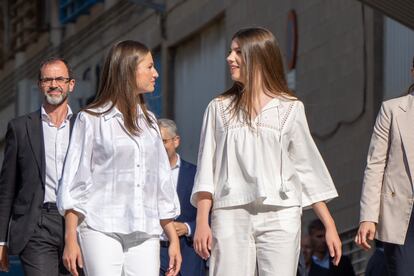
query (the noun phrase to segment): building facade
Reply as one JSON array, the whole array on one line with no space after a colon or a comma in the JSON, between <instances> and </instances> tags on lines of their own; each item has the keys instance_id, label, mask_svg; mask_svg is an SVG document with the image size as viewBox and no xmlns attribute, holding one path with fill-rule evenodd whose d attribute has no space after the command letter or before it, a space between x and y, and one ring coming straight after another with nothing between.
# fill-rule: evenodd
<instances>
[{"instance_id":1,"label":"building facade","mask_svg":"<svg viewBox=\"0 0 414 276\"><path fill-rule=\"evenodd\" d=\"M151 108L158 116L176 119L182 139L181 155L189 161L196 162L201 123L204 110L210 100L230 86L231 82L225 59L228 51L232 34L240 28L250 26L262 26L271 30L276 36L285 57L289 84L304 103L311 131L332 175L340 196L329 204L344 242L344 251L351 254L357 271L362 272L366 258L352 243L359 216L359 198L368 146L376 114L383 99L398 95L410 83L409 70L414 51L412 31L358 1L340 0L172 0L164 1L128 0L38 0L34 1L14 0L1 0L0 7L0 146L4 148L4 137L7 123L11 118L38 108L42 99L37 89L37 72L40 61L47 56L64 56L74 68L77 84L70 102L76 111L84 105L96 94L101 68L106 51L115 42L127 39L139 40L151 47L160 76L155 94L149 95L147 99ZM304 225L315 216L306 210L303 217ZM401 52L392 42L400 40ZM390 36L400 30L398 38ZM407 44L406 35L412 38ZM400 58L398 63L395 59L396 55ZM398 68L398 74L391 75ZM397 78L402 74L403 80Z\"/></svg>"}]
</instances>

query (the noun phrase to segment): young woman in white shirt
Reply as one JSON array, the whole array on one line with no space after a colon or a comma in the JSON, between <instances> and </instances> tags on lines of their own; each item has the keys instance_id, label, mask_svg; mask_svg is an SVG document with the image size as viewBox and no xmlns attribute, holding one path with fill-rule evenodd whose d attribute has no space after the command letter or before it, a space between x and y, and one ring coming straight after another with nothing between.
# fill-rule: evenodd
<instances>
[{"instance_id":1,"label":"young woman in white shirt","mask_svg":"<svg viewBox=\"0 0 414 276\"><path fill-rule=\"evenodd\" d=\"M65 248L63 256L65 265L73 275L78 275L77 266L83 267L86 276L106 276L159 275L159 237L163 228L169 240L170 269L166 275L177 275L181 264L181 258L178 238L172 222L180 213L177 196L172 182L168 160L154 115L145 108L143 93L154 92L155 81L158 76L150 51L145 45L135 41L122 41L112 47L106 58L101 78L101 84L95 101L79 113L72 135L58 196L58 206L66 221Z\"/></svg>"},{"instance_id":2,"label":"young woman in white shirt","mask_svg":"<svg viewBox=\"0 0 414 276\"><path fill-rule=\"evenodd\" d=\"M268 276L272 275L291 276L296 275L299 252L302 207L311 205L314 210L326 227L326 239L333 262L337 266L341 256L341 244L334 221L324 201L336 197L337 193L328 171L314 143L307 124L303 105L287 87L280 50L272 33L264 28L250 28L240 30L233 36L230 50L227 60L234 83L230 89L211 101L205 112L201 136L197 173L191 201L198 209L194 245L196 252L205 259L210 258L210 275L251 275ZM211 229L209 225L209 215L211 209Z\"/></svg>"}]
</instances>

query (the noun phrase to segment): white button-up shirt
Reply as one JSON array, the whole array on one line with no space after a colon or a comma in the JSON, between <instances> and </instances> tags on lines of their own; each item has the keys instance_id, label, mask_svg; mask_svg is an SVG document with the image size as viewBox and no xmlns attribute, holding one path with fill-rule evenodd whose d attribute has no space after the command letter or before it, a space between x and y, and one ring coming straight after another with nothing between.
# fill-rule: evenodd
<instances>
[{"instance_id":1,"label":"white button-up shirt","mask_svg":"<svg viewBox=\"0 0 414 276\"><path fill-rule=\"evenodd\" d=\"M45 163L46 167L45 176L45 193L44 202L56 202L57 188L62 175L63 165L69 144L70 130L70 119L73 114L69 106L68 109L67 117L59 127L55 126L51 121L43 106L41 108L41 113L45 153Z\"/></svg>"},{"instance_id":2,"label":"white button-up shirt","mask_svg":"<svg viewBox=\"0 0 414 276\"><path fill-rule=\"evenodd\" d=\"M268 205L283 206L307 206L316 202L328 200L337 196L336 189L320 154L313 140L308 127L303 104L298 100L282 98L273 98L253 121L253 128L249 127L240 114L233 118L229 113L230 98L219 97L210 102L205 112L200 142L197 171L191 199L192 205L196 204L195 195L199 192L210 192L213 196L213 208L221 208L247 204L254 201L259 200Z\"/></svg>"},{"instance_id":3,"label":"white button-up shirt","mask_svg":"<svg viewBox=\"0 0 414 276\"><path fill-rule=\"evenodd\" d=\"M122 114L115 108L102 116L94 116L84 112L80 112L73 129L72 135L58 196L58 207L62 215L66 210L73 209L85 216L86 224L97 231L127 234L135 232L141 232L153 235L160 235L162 231L159 219L172 219L178 216L180 212L178 199L171 176L171 171L166 152L157 126L152 127L147 125L142 110L138 106L138 123L142 130L139 136L131 135L125 128ZM100 112L106 110L107 106L96 110Z\"/></svg>"}]
</instances>

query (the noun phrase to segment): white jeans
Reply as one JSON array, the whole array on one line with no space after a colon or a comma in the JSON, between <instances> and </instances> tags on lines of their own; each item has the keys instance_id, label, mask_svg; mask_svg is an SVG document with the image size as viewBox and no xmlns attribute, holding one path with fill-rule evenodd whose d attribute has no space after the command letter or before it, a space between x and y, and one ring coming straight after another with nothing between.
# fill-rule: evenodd
<instances>
[{"instance_id":1,"label":"white jeans","mask_svg":"<svg viewBox=\"0 0 414 276\"><path fill-rule=\"evenodd\" d=\"M301 212L300 207L286 207L266 206L259 203L251 203L251 204L229 208L216 209L212 211L211 222L213 241L210 262L210 275L217 276L237 275L244 276L296 276L300 246L300 234Z\"/></svg>"},{"instance_id":2,"label":"white jeans","mask_svg":"<svg viewBox=\"0 0 414 276\"><path fill-rule=\"evenodd\" d=\"M134 233L126 235L111 233L103 233L81 224L78 230L78 235L84 262L84 271L87 276L135 276L139 275L152 276L159 276L160 259L159 261L160 244L158 237L145 236L141 233Z\"/></svg>"}]
</instances>

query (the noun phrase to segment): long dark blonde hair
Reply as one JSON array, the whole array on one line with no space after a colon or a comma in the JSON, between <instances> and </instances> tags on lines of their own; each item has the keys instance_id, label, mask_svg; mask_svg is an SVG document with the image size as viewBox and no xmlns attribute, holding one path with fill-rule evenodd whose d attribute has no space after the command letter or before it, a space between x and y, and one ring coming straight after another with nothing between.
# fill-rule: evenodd
<instances>
[{"instance_id":1,"label":"long dark blonde hair","mask_svg":"<svg viewBox=\"0 0 414 276\"><path fill-rule=\"evenodd\" d=\"M141 131L137 118L137 106L140 106L144 114L146 121L150 126L154 126L155 122L149 113L146 107L143 95L138 92L138 88L136 80L136 74L137 66L150 51L145 45L139 42L130 40L126 40L117 43L113 45L106 57L100 80L100 86L96 97L93 102L84 109L87 113L97 116L107 113L116 106L123 115L124 125L129 132L134 135L138 135ZM106 110L102 112L97 112L90 110L104 106L110 102L113 104Z\"/></svg>"},{"instance_id":2,"label":"long dark blonde hair","mask_svg":"<svg viewBox=\"0 0 414 276\"><path fill-rule=\"evenodd\" d=\"M288 88L285 76L282 57L277 41L273 34L268 29L256 27L242 29L235 33L232 38L238 45L240 49L242 58L244 64L241 68L241 74L243 83L235 81L232 87L221 95L224 96L234 96L230 107L230 111L233 115L241 111L243 112L243 119L251 126L251 121L254 110L254 99L258 92L257 88L262 87L265 93L272 97L279 96L296 98L293 92ZM256 83L260 80L260 84Z\"/></svg>"}]
</instances>

